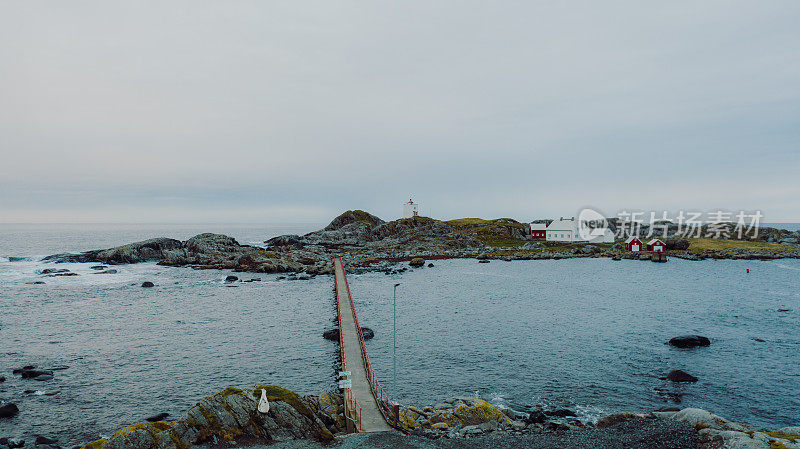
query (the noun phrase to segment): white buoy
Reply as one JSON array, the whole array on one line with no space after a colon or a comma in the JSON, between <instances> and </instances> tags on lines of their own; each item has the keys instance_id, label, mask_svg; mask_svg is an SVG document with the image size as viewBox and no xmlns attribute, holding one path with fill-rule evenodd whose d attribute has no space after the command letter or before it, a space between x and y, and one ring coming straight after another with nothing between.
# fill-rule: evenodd
<instances>
[{"instance_id":1,"label":"white buoy","mask_svg":"<svg viewBox=\"0 0 800 449\"><path fill-rule=\"evenodd\" d=\"M262 393L261 398L258 405L258 411L261 413L268 413L270 408L269 403L267 398L266 389L261 389Z\"/></svg>"}]
</instances>

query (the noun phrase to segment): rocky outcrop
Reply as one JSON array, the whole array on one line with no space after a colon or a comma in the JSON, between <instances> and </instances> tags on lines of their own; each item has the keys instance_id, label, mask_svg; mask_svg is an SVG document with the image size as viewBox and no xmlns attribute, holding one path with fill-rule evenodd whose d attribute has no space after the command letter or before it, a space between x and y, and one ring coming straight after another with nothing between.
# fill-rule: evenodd
<instances>
[{"instance_id":1,"label":"rocky outcrop","mask_svg":"<svg viewBox=\"0 0 800 449\"><path fill-rule=\"evenodd\" d=\"M484 400L476 398L457 397L435 407L425 407L422 411L414 406L400 408L400 426L405 429L410 430L421 428L426 429L445 429L485 424L496 429L502 424L508 424L512 421L501 410Z\"/></svg>"},{"instance_id":2,"label":"rocky outcrop","mask_svg":"<svg viewBox=\"0 0 800 449\"><path fill-rule=\"evenodd\" d=\"M292 391L272 385L258 385L251 387L231 387L204 399L188 410L183 419L173 422L158 421L139 424L127 427L118 431L108 439L102 439L85 445L83 449L186 449L197 444L262 444L299 439L314 439L325 442L333 440L333 434L343 429L344 420L338 417L342 409L341 396L329 395L312 398L302 398ZM262 389L266 391L270 406L269 413L260 413L257 408Z\"/></svg>"},{"instance_id":3,"label":"rocky outcrop","mask_svg":"<svg viewBox=\"0 0 800 449\"><path fill-rule=\"evenodd\" d=\"M785 428L775 431L760 430L747 425L729 421L705 410L694 408L688 408L675 412L654 412L653 415L659 418L673 419L691 424L697 430L701 449L800 449L800 433L794 432L795 428Z\"/></svg>"},{"instance_id":4,"label":"rocky outcrop","mask_svg":"<svg viewBox=\"0 0 800 449\"><path fill-rule=\"evenodd\" d=\"M61 254L45 257L42 261L65 262L102 262L108 264L119 264L136 263L148 261L157 261L165 259L172 251L180 250L184 244L178 240L167 238L156 238L104 250L95 250L77 254Z\"/></svg>"}]
</instances>

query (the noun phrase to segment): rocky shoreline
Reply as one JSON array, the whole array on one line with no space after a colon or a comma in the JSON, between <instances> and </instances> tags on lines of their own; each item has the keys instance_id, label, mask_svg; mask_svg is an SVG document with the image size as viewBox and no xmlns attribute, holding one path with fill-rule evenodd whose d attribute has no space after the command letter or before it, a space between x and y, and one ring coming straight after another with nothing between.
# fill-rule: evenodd
<instances>
[{"instance_id":1,"label":"rocky shoreline","mask_svg":"<svg viewBox=\"0 0 800 449\"><path fill-rule=\"evenodd\" d=\"M332 274L332 258L341 255L349 270L357 272L371 271L396 272L403 269L395 264L420 259L423 263L442 259L471 258L482 260L530 260L603 257L615 260L629 259L650 261L654 257L648 252L626 252L622 243L597 244L531 241L528 236L527 225L508 218L492 220L468 219L441 221L425 217L415 217L386 222L364 211L357 210L344 212L323 229L304 235L285 235L266 240L263 247L242 245L231 237L212 233L201 234L184 241L168 238L157 238L113 248L89 251L78 254L58 254L45 257L42 261L57 263L66 262L99 263L110 265L145 262L149 261L168 266L184 266L200 269L229 269L235 271L261 273ZM757 240L721 239L706 241L681 238L674 235L666 239L669 256L689 260L770 260L786 258L800 258L800 233L763 227ZM55 276L69 276L69 272L51 272ZM112 269L98 272L102 274L114 274Z\"/></svg>"},{"instance_id":2,"label":"rocky shoreline","mask_svg":"<svg viewBox=\"0 0 800 449\"><path fill-rule=\"evenodd\" d=\"M520 447L592 447L692 448L707 449L732 448L800 449L800 426L769 430L730 421L704 410L695 408L667 408L647 413L617 413L600 418L596 423L580 421L573 410L534 408L523 414L499 408L479 398L458 397L424 408L402 407L397 431L411 447L496 447L497 441L506 441L508 445L523 443ZM343 396L337 392L318 396L301 396L290 390L273 385L255 385L243 387L229 387L200 401L176 421L157 420L161 415L119 430L110 436L85 444L81 449L186 449L196 446L224 448L282 443L301 444L346 445L350 437L345 432ZM57 442L40 435L32 446L38 449L59 449ZM0 449L26 447L24 440L0 439ZM264 414L257 409L263 390L269 401L269 410ZM385 435L377 440L391 440L396 437ZM389 447L377 444L359 447ZM536 440L540 445L523 444Z\"/></svg>"}]
</instances>

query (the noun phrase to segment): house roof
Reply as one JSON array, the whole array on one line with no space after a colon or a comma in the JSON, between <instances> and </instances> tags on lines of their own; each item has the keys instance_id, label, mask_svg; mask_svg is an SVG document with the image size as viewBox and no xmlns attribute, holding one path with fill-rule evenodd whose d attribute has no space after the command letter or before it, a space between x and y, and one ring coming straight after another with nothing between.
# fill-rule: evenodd
<instances>
[{"instance_id":1,"label":"house roof","mask_svg":"<svg viewBox=\"0 0 800 449\"><path fill-rule=\"evenodd\" d=\"M656 244L654 243L659 243L664 244L664 242L662 240L658 239L653 239L646 243L649 245Z\"/></svg>"},{"instance_id":2,"label":"house roof","mask_svg":"<svg viewBox=\"0 0 800 449\"><path fill-rule=\"evenodd\" d=\"M625 243L630 243L634 240L638 240L640 242L642 241L636 236L632 236L625 240Z\"/></svg>"},{"instance_id":3,"label":"house roof","mask_svg":"<svg viewBox=\"0 0 800 449\"><path fill-rule=\"evenodd\" d=\"M545 230L547 227L547 225L543 223L530 223L530 229L533 230Z\"/></svg>"},{"instance_id":4,"label":"house roof","mask_svg":"<svg viewBox=\"0 0 800 449\"><path fill-rule=\"evenodd\" d=\"M575 220L571 219L570 220L558 219L560 220L555 220L548 225L546 229L548 230L569 231L575 231L577 228L577 224Z\"/></svg>"}]
</instances>

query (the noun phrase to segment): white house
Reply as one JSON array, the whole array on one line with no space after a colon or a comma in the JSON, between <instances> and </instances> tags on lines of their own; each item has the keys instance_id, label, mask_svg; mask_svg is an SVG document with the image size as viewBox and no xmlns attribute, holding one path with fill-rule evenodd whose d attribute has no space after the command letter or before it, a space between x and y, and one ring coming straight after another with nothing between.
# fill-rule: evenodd
<instances>
[{"instance_id":1,"label":"white house","mask_svg":"<svg viewBox=\"0 0 800 449\"><path fill-rule=\"evenodd\" d=\"M403 218L410 218L415 217L419 215L418 208L418 204L413 202L411 198L409 201L404 204L404 213Z\"/></svg>"},{"instance_id":2,"label":"white house","mask_svg":"<svg viewBox=\"0 0 800 449\"><path fill-rule=\"evenodd\" d=\"M577 223L574 218L568 219L563 219L563 217L558 220L555 220L548 225L546 229L546 240L549 241L572 242L578 237Z\"/></svg>"},{"instance_id":3,"label":"white house","mask_svg":"<svg viewBox=\"0 0 800 449\"><path fill-rule=\"evenodd\" d=\"M578 223L574 218L566 219L562 218L555 220L548 225L546 229L546 241L602 243L613 243L615 240L613 232L607 228L603 229L602 233L594 232L589 238L585 238L580 235Z\"/></svg>"}]
</instances>

